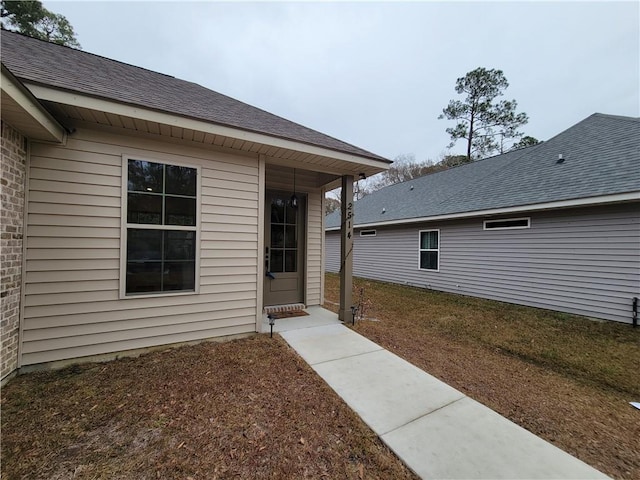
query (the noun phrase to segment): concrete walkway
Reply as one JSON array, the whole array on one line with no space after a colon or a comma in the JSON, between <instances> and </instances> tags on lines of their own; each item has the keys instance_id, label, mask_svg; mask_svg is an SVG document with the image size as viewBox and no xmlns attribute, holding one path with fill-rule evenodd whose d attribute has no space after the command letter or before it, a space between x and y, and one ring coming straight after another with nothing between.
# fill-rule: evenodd
<instances>
[{"instance_id":1,"label":"concrete walkway","mask_svg":"<svg viewBox=\"0 0 640 480\"><path fill-rule=\"evenodd\" d=\"M600 479L608 477L577 459L531 433L341 324L332 312L316 307L308 309L311 316L277 320L274 331L278 332L412 470L425 479Z\"/></svg>"}]
</instances>

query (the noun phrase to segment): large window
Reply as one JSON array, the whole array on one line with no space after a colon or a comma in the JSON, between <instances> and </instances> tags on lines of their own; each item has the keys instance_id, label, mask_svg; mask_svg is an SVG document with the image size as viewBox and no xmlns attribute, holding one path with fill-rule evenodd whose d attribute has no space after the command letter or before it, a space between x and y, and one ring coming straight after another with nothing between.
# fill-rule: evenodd
<instances>
[{"instance_id":1,"label":"large window","mask_svg":"<svg viewBox=\"0 0 640 480\"><path fill-rule=\"evenodd\" d=\"M158 163L143 160L127 159L126 225L126 271L125 294L129 295L174 292L195 291L197 236L197 197L198 173L196 168Z\"/></svg>"},{"instance_id":2,"label":"large window","mask_svg":"<svg viewBox=\"0 0 640 480\"><path fill-rule=\"evenodd\" d=\"M438 230L419 231L419 268L423 270L432 270L439 271L439 238L440 232Z\"/></svg>"}]
</instances>

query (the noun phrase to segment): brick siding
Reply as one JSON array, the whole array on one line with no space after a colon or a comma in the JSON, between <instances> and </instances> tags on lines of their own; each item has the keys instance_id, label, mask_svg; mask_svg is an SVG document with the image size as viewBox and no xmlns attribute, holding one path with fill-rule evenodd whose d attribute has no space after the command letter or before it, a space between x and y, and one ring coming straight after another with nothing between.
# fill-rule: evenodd
<instances>
[{"instance_id":1,"label":"brick siding","mask_svg":"<svg viewBox=\"0 0 640 480\"><path fill-rule=\"evenodd\" d=\"M1 122L1 169L0 184L1 208L0 229L1 301L0 337L1 345L0 380L4 378L18 367L18 351L19 339L23 249L23 228L27 147L26 138L8 124Z\"/></svg>"}]
</instances>

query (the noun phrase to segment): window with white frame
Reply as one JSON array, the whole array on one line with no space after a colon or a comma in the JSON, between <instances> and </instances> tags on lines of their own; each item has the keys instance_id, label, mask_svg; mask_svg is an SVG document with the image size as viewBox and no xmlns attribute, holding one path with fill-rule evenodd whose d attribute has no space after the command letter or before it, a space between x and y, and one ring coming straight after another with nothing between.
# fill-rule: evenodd
<instances>
[{"instance_id":1,"label":"window with white frame","mask_svg":"<svg viewBox=\"0 0 640 480\"><path fill-rule=\"evenodd\" d=\"M126 295L171 293L195 291L196 285L197 218L198 192L198 168L133 159L126 159L127 177L126 210L126 239L124 251L126 255L125 267L126 275L124 290Z\"/></svg>"},{"instance_id":2,"label":"window with white frame","mask_svg":"<svg viewBox=\"0 0 640 480\"><path fill-rule=\"evenodd\" d=\"M440 230L427 230L419 232L419 268L422 270L432 270L439 271L439 247L440 243L439 239L440 235Z\"/></svg>"},{"instance_id":3,"label":"window with white frame","mask_svg":"<svg viewBox=\"0 0 640 480\"><path fill-rule=\"evenodd\" d=\"M366 236L376 236L377 233L376 230L361 230L359 234L361 237Z\"/></svg>"},{"instance_id":4,"label":"window with white frame","mask_svg":"<svg viewBox=\"0 0 640 480\"><path fill-rule=\"evenodd\" d=\"M484 224L484 230L493 230L516 229L523 229L530 228L530 217L524 217L520 218L512 218L492 220L485 220L483 226Z\"/></svg>"}]
</instances>

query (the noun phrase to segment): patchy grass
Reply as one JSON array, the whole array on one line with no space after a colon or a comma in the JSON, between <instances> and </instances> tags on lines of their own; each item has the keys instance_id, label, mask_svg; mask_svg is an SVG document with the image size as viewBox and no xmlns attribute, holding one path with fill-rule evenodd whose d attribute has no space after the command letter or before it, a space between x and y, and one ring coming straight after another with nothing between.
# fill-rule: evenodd
<instances>
[{"instance_id":1,"label":"patchy grass","mask_svg":"<svg viewBox=\"0 0 640 480\"><path fill-rule=\"evenodd\" d=\"M52 372L31 373L13 379L2 391L2 478L90 479L131 478L139 479L294 478L389 478L394 479L415 478L344 403L279 337L271 339L264 335L226 343L208 343L148 354L135 359L127 358L104 364L89 364Z\"/></svg>"},{"instance_id":2,"label":"patchy grass","mask_svg":"<svg viewBox=\"0 0 640 480\"><path fill-rule=\"evenodd\" d=\"M640 411L629 405L628 401L640 401L640 330L621 324L595 321L576 316L487 300L359 279L354 280L354 302L360 297L360 289L364 288L365 317L379 320L357 322L355 330L545 439L607 474L617 478L640 478ZM337 308L332 302L338 302L339 277L327 273L325 291L328 308Z\"/></svg>"}]
</instances>

